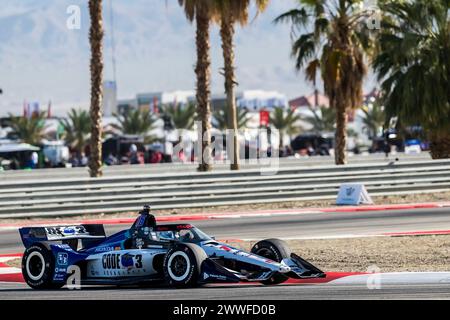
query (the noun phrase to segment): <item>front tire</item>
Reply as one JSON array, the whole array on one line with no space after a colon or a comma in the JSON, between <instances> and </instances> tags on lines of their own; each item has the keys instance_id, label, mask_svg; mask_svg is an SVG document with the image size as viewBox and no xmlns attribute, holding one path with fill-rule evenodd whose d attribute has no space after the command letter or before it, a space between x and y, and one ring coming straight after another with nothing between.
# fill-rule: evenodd
<instances>
[{"instance_id":1,"label":"front tire","mask_svg":"<svg viewBox=\"0 0 450 320\"><path fill-rule=\"evenodd\" d=\"M60 288L65 284L61 283L53 283L52 281L55 267L54 258L50 251L42 245L38 244L35 244L25 250L22 260L22 273L26 283L33 289L56 289Z\"/></svg>"},{"instance_id":2,"label":"front tire","mask_svg":"<svg viewBox=\"0 0 450 320\"><path fill-rule=\"evenodd\" d=\"M169 249L164 259L163 265L164 275L167 282L170 286L180 288L197 286L202 263L207 257L203 249L193 244L177 244Z\"/></svg>"},{"instance_id":3,"label":"front tire","mask_svg":"<svg viewBox=\"0 0 450 320\"><path fill-rule=\"evenodd\" d=\"M251 248L251 253L258 255L262 257L270 259L274 261L279 262L286 258L290 258L291 254L291 250L287 244L287 243L279 239L267 239L258 242ZM260 282L266 285L272 285L279 284L285 282L288 278L287 276L281 273L276 273L270 278Z\"/></svg>"}]
</instances>

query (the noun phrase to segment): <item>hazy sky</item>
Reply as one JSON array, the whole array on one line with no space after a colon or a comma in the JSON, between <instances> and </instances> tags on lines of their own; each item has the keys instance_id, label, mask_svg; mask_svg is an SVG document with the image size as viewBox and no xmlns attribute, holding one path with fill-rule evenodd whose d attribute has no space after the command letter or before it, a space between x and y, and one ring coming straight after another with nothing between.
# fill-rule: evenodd
<instances>
[{"instance_id":1,"label":"hazy sky","mask_svg":"<svg viewBox=\"0 0 450 320\"><path fill-rule=\"evenodd\" d=\"M4 92L0 97L0 115L8 112L21 113L23 101L38 101L45 105L51 99L55 113L63 113L70 107L88 107L89 93L89 48L88 37L89 19L86 0L2 0L2 9L0 13L0 86ZM195 75L193 70L195 62L195 28L187 22L177 0L113 0L114 24L116 48L118 92L119 99L133 98L136 93L179 90L193 90L195 85ZM244 29L238 27L236 41L236 59L239 90L255 89L276 90L285 93L289 99L312 92L311 86L304 81L304 76L295 72L290 55L290 30L288 25L275 25L271 22L278 15L295 6L296 0L272 0L268 10L254 20ZM214 27L212 31L212 93L223 93L223 79L219 72L223 63L218 28ZM112 79L110 11L110 0L105 0L105 80ZM66 9L71 5L78 5L81 10L81 29L69 30L66 23L69 16Z\"/></svg>"}]
</instances>

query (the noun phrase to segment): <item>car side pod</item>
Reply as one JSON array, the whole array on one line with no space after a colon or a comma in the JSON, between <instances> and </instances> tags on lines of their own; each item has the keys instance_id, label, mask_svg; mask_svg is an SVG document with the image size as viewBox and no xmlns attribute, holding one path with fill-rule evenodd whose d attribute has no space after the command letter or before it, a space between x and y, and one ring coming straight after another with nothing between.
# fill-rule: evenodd
<instances>
[{"instance_id":1,"label":"car side pod","mask_svg":"<svg viewBox=\"0 0 450 320\"><path fill-rule=\"evenodd\" d=\"M286 259L288 263L287 264L291 267L291 271L285 274L292 278L298 279L317 278L325 278L326 274L322 271L310 263L294 253L291 253L291 259Z\"/></svg>"},{"instance_id":2,"label":"car side pod","mask_svg":"<svg viewBox=\"0 0 450 320\"><path fill-rule=\"evenodd\" d=\"M206 258L203 262L201 266L201 272L200 276L199 283L203 284L210 283L235 283L240 282L240 278L236 275L225 268L210 258Z\"/></svg>"}]
</instances>

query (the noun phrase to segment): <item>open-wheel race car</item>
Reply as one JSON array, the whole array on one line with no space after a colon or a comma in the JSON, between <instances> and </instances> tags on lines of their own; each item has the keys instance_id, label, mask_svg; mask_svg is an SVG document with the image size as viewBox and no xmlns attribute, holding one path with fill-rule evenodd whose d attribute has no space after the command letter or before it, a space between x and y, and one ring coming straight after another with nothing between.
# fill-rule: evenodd
<instances>
[{"instance_id":1,"label":"open-wheel race car","mask_svg":"<svg viewBox=\"0 0 450 320\"><path fill-rule=\"evenodd\" d=\"M131 228L106 237L103 225L83 225L40 227L24 227L19 230L25 249L22 261L22 273L27 284L34 289L54 289L63 287L74 271L78 270L80 283L88 285L96 284L105 285L166 284L173 287L191 287L211 283L259 282L268 285L281 283L290 278L296 279L326 277L322 271L293 253L284 241L277 239L268 239L257 242L249 253L217 241L191 224L157 224L154 218L146 207Z\"/></svg>"}]
</instances>

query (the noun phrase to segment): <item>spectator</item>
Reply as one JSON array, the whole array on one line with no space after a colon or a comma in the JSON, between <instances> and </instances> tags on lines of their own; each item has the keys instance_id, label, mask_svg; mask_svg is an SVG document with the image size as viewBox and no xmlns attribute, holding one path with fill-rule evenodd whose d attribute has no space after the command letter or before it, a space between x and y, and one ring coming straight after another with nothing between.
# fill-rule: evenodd
<instances>
[{"instance_id":1,"label":"spectator","mask_svg":"<svg viewBox=\"0 0 450 320\"><path fill-rule=\"evenodd\" d=\"M288 145L285 147L285 155L286 157L291 156L293 155L293 151L291 147Z\"/></svg>"},{"instance_id":2,"label":"spectator","mask_svg":"<svg viewBox=\"0 0 450 320\"><path fill-rule=\"evenodd\" d=\"M82 152L79 160L81 168L82 167L86 167L88 164L88 159L85 154L86 153Z\"/></svg>"},{"instance_id":3,"label":"spectator","mask_svg":"<svg viewBox=\"0 0 450 320\"><path fill-rule=\"evenodd\" d=\"M30 162L30 168L32 169L36 169L38 167L38 163L39 159L37 152L35 152L35 151L31 153Z\"/></svg>"},{"instance_id":4,"label":"spectator","mask_svg":"<svg viewBox=\"0 0 450 320\"><path fill-rule=\"evenodd\" d=\"M329 149L329 145L325 143L323 143L319 146L319 150L318 154L321 156L329 156L330 154Z\"/></svg>"},{"instance_id":5,"label":"spectator","mask_svg":"<svg viewBox=\"0 0 450 320\"><path fill-rule=\"evenodd\" d=\"M309 157L310 156L314 156L316 153L314 148L313 148L311 143L309 142L307 142L306 147L306 151Z\"/></svg>"},{"instance_id":6,"label":"spectator","mask_svg":"<svg viewBox=\"0 0 450 320\"><path fill-rule=\"evenodd\" d=\"M162 153L158 151L155 151L151 154L150 159L150 163L160 163L162 161L163 157Z\"/></svg>"},{"instance_id":7,"label":"spectator","mask_svg":"<svg viewBox=\"0 0 450 320\"><path fill-rule=\"evenodd\" d=\"M72 153L69 159L69 163L73 166L71 167L78 167L80 164L79 159L76 153Z\"/></svg>"},{"instance_id":8,"label":"spectator","mask_svg":"<svg viewBox=\"0 0 450 320\"><path fill-rule=\"evenodd\" d=\"M12 158L14 159L11 159L10 166L11 170L17 170L21 169L20 164L20 163L16 158Z\"/></svg>"},{"instance_id":9,"label":"spectator","mask_svg":"<svg viewBox=\"0 0 450 320\"><path fill-rule=\"evenodd\" d=\"M130 164L140 164L137 147L135 144L133 144L130 146L129 153Z\"/></svg>"},{"instance_id":10,"label":"spectator","mask_svg":"<svg viewBox=\"0 0 450 320\"><path fill-rule=\"evenodd\" d=\"M172 161L173 149L173 143L168 141L167 140L164 144L164 153L163 158L165 163L166 162L171 163Z\"/></svg>"},{"instance_id":11,"label":"spectator","mask_svg":"<svg viewBox=\"0 0 450 320\"><path fill-rule=\"evenodd\" d=\"M105 158L105 163L109 166L116 165L118 161L116 157L112 154L110 153L106 159Z\"/></svg>"},{"instance_id":12,"label":"spectator","mask_svg":"<svg viewBox=\"0 0 450 320\"><path fill-rule=\"evenodd\" d=\"M45 157L44 160L44 167L47 168L51 168L52 166L51 161L47 158L49 157Z\"/></svg>"}]
</instances>

